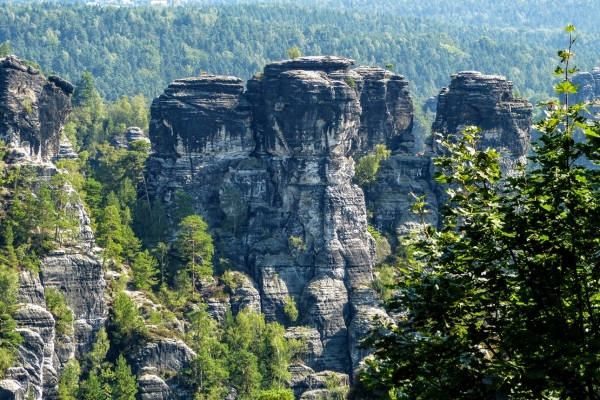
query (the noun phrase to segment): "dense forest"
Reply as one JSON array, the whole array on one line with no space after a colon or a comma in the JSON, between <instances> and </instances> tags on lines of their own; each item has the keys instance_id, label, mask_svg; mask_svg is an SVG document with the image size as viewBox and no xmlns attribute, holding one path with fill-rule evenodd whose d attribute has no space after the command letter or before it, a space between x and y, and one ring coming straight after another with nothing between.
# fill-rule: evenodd
<instances>
[{"instance_id":1,"label":"dense forest","mask_svg":"<svg viewBox=\"0 0 600 400\"><path fill-rule=\"evenodd\" d=\"M142 93L149 99L158 95L169 82L177 78L207 73L235 75L245 79L260 71L268 61L286 58L286 49L297 45L303 55L335 54L356 59L359 65L389 65L409 79L413 96L418 102L433 95L449 82L450 75L462 70L478 70L490 74L503 74L515 83L518 93L537 102L548 92L544 74L552 67L551 58L557 45L559 31L552 29L564 23L545 23L539 27L492 27L455 23L451 16L441 21L424 19L421 14L366 13L347 10L317 9L289 4L273 4L155 8L88 7L49 3L45 4L3 4L0 9L0 43L7 41L17 55L29 59L75 82L83 71L90 71L94 76L98 90L103 97L114 101L123 94L131 96ZM581 68L590 68L600 62L592 49L597 48L600 38L593 31L582 30L579 46Z\"/></svg>"}]
</instances>

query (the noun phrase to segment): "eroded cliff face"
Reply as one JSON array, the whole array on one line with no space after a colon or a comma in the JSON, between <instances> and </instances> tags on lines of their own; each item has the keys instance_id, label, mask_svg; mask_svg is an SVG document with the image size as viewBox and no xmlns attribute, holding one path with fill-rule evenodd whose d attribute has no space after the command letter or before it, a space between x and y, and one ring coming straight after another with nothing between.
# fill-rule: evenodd
<instances>
[{"instance_id":1,"label":"eroded cliff face","mask_svg":"<svg viewBox=\"0 0 600 400\"><path fill-rule=\"evenodd\" d=\"M283 308L287 297L293 297L300 311L299 323L309 329L289 328L288 337L308 337L310 351L303 365L292 365L293 377L290 385L300 394L317 371L331 370L350 374L368 352L355 347L373 325L372 316L387 318L370 286L375 258L375 242L367 232L367 209L372 215L372 223L381 231L404 237L422 221L409 210L415 195L425 195L432 210L428 223L437 224L438 199L431 158L442 150L430 139L424 152L415 155L412 132L413 104L404 77L376 67L351 68L355 61L340 57L304 57L270 64L247 82L247 91L239 78L208 75L174 81L153 103L150 136L153 151L148 166L148 184L151 195L164 201L168 212L174 211L174 191L181 189L193 197L195 210L208 222L217 245L220 268L232 268L246 273L248 289L227 304L220 300L209 301L211 313L219 319L228 306L240 310L239 301L265 313L267 319L289 323ZM501 152L503 169L509 172L517 161L523 161L529 146L532 105L512 95L512 83L500 77L465 71L453 77L451 85L440 94L434 130L446 137L471 124L483 127L483 146L493 146ZM355 160L373 150L378 143L385 143L393 155L381 165L377 180L363 190L352 183Z\"/></svg>"},{"instance_id":2,"label":"eroded cliff face","mask_svg":"<svg viewBox=\"0 0 600 400\"><path fill-rule=\"evenodd\" d=\"M195 210L209 223L216 245L217 269L234 269L238 285L227 302L221 298L208 299L209 311L218 320L230 307L235 314L246 307L265 313L267 320L290 324L283 306L291 296L301 312L296 326L287 329L286 337L306 339L309 348L303 363L291 364L289 386L302 398L315 398L325 392L325 377L337 370L341 381L347 381L369 351L356 348L360 340L373 326L373 316L388 320L371 285L376 243L367 230L368 213L372 225L391 236L405 236L422 221L409 210L415 196L425 195L433 214L428 214L429 223L436 224L438 203L443 200L433 179L432 157L443 150L431 139L422 153L415 154L412 132L413 106L405 78L378 67L351 68L355 61L341 57L306 57L269 64L245 85L239 78L208 75L174 81L152 105L150 136L153 152L148 162L148 191L154 199L161 198L172 215L176 190L181 189L193 197ZM52 252L41 261L40 272L20 272L19 310L15 318L24 341L19 350L19 366L10 369L0 384L0 395L21 398L30 390L36 399L55 397L60 372L69 358L81 359L91 346L94 334L104 323L108 314L102 265L92 252L94 241L89 219L80 200L71 205L80 217L80 234L75 243ZM12 56L0 61L0 135L11 147L11 163L36 166L40 183L59 172L49 160L76 156L60 139L63 122L70 108L68 95L73 87L57 76L47 80ZM451 85L440 93L433 130L448 138L470 124L483 127L482 145L500 150L503 169L509 174L517 161L523 161L530 144L531 105L512 96L512 84L503 78L464 71L452 77ZM160 377L162 372L174 375L196 355L184 342L170 339L158 339L135 347L126 355L139 379L141 399L188 398L189 393ZM376 182L362 189L352 183L355 160L373 150L378 143L385 143L393 155L381 164ZM53 315L46 310L44 290L49 287L61 290L76 319L73 335L57 334ZM147 302L142 293L129 295L141 302Z\"/></svg>"},{"instance_id":3,"label":"eroded cliff face","mask_svg":"<svg viewBox=\"0 0 600 400\"><path fill-rule=\"evenodd\" d=\"M577 73L572 76L572 83L575 85L579 85L578 93L570 95L570 103L574 104L580 102L591 101L600 98L600 67L595 67L590 71L584 71Z\"/></svg>"},{"instance_id":4,"label":"eroded cliff face","mask_svg":"<svg viewBox=\"0 0 600 400\"><path fill-rule=\"evenodd\" d=\"M26 66L17 56L8 56L0 61L0 139L16 148L20 147L35 159L48 161L60 152L60 133L65 119L71 109L69 96L73 91L73 85L55 75L48 78L40 75L38 70L30 66Z\"/></svg>"},{"instance_id":5,"label":"eroded cliff face","mask_svg":"<svg viewBox=\"0 0 600 400\"><path fill-rule=\"evenodd\" d=\"M300 323L316 328L319 335L319 353L311 358L310 367L350 372L351 359L348 328L354 316L350 298L355 289L371 281L374 258L374 241L367 232L367 216L362 190L351 182L354 172L353 151L367 151L369 143L379 143L379 138L401 143L411 122L404 121L403 130L385 133L377 130L375 119L364 116L362 103L368 104L370 96L391 86L397 95L407 84L402 78L380 69L351 70L354 61L340 57L305 57L267 65L263 71L248 82L248 89L244 94L242 80L230 77L203 76L176 81L153 103L150 136L154 152L150 162L148 183L152 193L170 203L175 189L180 188L194 197L194 207L213 228L222 257L250 275L260 295L260 308L268 320L289 321L283 309L287 297L293 297L301 310ZM372 128L363 126L364 132L379 132L380 136L371 140L368 133L360 137L361 118L371 121ZM400 106L391 94L388 103L392 111ZM393 112L387 112L387 119L393 121ZM248 209L241 214L239 208Z\"/></svg>"},{"instance_id":6,"label":"eroded cliff face","mask_svg":"<svg viewBox=\"0 0 600 400\"><path fill-rule=\"evenodd\" d=\"M103 325L108 313L104 290L106 286L102 267L92 250L94 239L89 219L82 202L76 192L71 189L69 206L79 220L79 235L73 242L50 253L40 261L40 271L22 270L19 277L18 310L15 316L19 332L24 340L18 351L18 366L9 369L0 384L3 398L24 398L29 393L36 399L56 397L57 386L60 373L67 361L73 358L81 359L86 352L90 350L95 332ZM0 61L0 138L9 145L8 168L31 167L37 172L37 180L33 184L34 193L43 182L60 172L50 160L59 154L62 129L65 119L71 108L69 96L73 89L71 84L57 77L44 78L35 69L25 66L17 57L9 56ZM54 317L46 308L44 292L47 287L63 292L67 304L74 314L74 333L62 334L56 331ZM0 198L0 207L10 200L10 196Z\"/></svg>"},{"instance_id":7,"label":"eroded cliff face","mask_svg":"<svg viewBox=\"0 0 600 400\"><path fill-rule=\"evenodd\" d=\"M515 98L513 92L513 83L501 76L493 75L484 75L476 71L464 71L452 76L450 87L442 89L438 97L436 118L432 127L432 132L446 138L452 135L460 135L461 130L468 126L479 126L482 130L481 140L478 144L479 149L490 147L495 149L499 152L502 172L506 174L512 174L517 163L526 164L526 155L530 148L532 117L533 107L527 100ZM432 143L434 153L440 154L444 151L434 139Z\"/></svg>"}]
</instances>

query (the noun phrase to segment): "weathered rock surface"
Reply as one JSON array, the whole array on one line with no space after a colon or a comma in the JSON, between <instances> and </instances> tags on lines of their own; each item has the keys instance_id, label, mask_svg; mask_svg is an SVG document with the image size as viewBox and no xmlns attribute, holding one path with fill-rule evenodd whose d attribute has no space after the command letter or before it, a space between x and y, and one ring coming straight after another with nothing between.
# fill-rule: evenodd
<instances>
[{"instance_id":1,"label":"weathered rock surface","mask_svg":"<svg viewBox=\"0 0 600 400\"><path fill-rule=\"evenodd\" d=\"M577 94L570 95L570 103L574 104L575 103L590 101L600 98L600 67L594 67L591 71L587 72L583 71L575 74L572 77L572 83L575 85L579 85Z\"/></svg>"},{"instance_id":2,"label":"weathered rock surface","mask_svg":"<svg viewBox=\"0 0 600 400\"><path fill-rule=\"evenodd\" d=\"M41 260L41 281L44 286L60 290L64 295L68 306L74 311L75 323L76 358L80 358L89 350L93 336L103 325L108 316L108 312L104 292L106 286L102 266L92 255L73 252L66 250L57 250Z\"/></svg>"},{"instance_id":3,"label":"weathered rock surface","mask_svg":"<svg viewBox=\"0 0 600 400\"><path fill-rule=\"evenodd\" d=\"M95 245L90 221L79 195L70 187L68 206L79 221L79 236L64 243L65 247L51 253L40 260L40 273L26 269L19 272L18 311L14 317L23 340L18 351L18 365L8 370L4 380L0 381L0 386L9 391L14 398L32 395L36 399L56 397L60 372L67 361L75 357L81 358L91 345L94 334L103 324L107 316L107 309L104 291L105 285L101 267L94 255L86 253ZM59 172L51 160L76 157L70 145L61 140L61 130L67 114L71 109L69 96L73 90L73 85L56 76L45 78L36 70L26 66L16 57L10 56L0 60L0 137L9 144L8 161L11 167L33 167L38 179L31 183L34 194L43 183ZM67 305L75 314L74 334L56 333L54 317L46 309L44 292L49 287L59 290L64 294ZM0 197L0 203L11 201L9 197ZM12 383L17 382L20 389Z\"/></svg>"},{"instance_id":4,"label":"weathered rock surface","mask_svg":"<svg viewBox=\"0 0 600 400\"><path fill-rule=\"evenodd\" d=\"M312 369L317 367L317 363L320 359L323 352L323 344L321 340L321 336L318 330L314 328L302 327L291 327L286 330L285 338L290 339L297 339L307 344L307 354L302 355L303 365L312 370Z\"/></svg>"},{"instance_id":5,"label":"weathered rock surface","mask_svg":"<svg viewBox=\"0 0 600 400\"><path fill-rule=\"evenodd\" d=\"M447 138L451 135L459 135L462 129L471 125L481 127L482 133L478 148L483 149L490 147L496 149L500 154L500 160L502 171L508 174L512 173L517 162L525 163L527 153L530 147L532 116L533 108L527 100L515 98L513 92L513 83L501 76L493 75L484 75L476 71L464 71L452 76L451 86L442 90L438 96L437 113L432 128L433 134L441 134L443 138ZM433 151L438 154L444 152L434 140L433 144Z\"/></svg>"},{"instance_id":6,"label":"weathered rock surface","mask_svg":"<svg viewBox=\"0 0 600 400\"><path fill-rule=\"evenodd\" d=\"M10 379L4 379L0 381L0 399L7 400L25 400L26 392L21 385L17 381Z\"/></svg>"},{"instance_id":7,"label":"weathered rock surface","mask_svg":"<svg viewBox=\"0 0 600 400\"><path fill-rule=\"evenodd\" d=\"M412 134L413 120L413 103L408 88L409 82L401 75L395 74L388 70L376 67L359 67L353 71L357 73L363 78L362 87L357 88L361 92L360 101L362 111L360 121L359 137L361 141L358 155L362 156L372 151L377 144L384 143L388 149L393 152L412 153L414 146L414 138Z\"/></svg>"},{"instance_id":8,"label":"weathered rock surface","mask_svg":"<svg viewBox=\"0 0 600 400\"><path fill-rule=\"evenodd\" d=\"M19 290L17 296L17 302L27 304L27 303L45 307L44 288L39 278L38 273L32 270L22 270L19 275Z\"/></svg>"},{"instance_id":9,"label":"weathered rock surface","mask_svg":"<svg viewBox=\"0 0 600 400\"><path fill-rule=\"evenodd\" d=\"M155 375L151 374L146 374L138 377L138 394L141 400L168 400L170 392L168 385L159 377Z\"/></svg>"},{"instance_id":10,"label":"weathered rock surface","mask_svg":"<svg viewBox=\"0 0 600 400\"><path fill-rule=\"evenodd\" d=\"M63 159L67 159L74 160L78 159L78 156L74 149L73 145L67 137L63 136L60 141L59 146L59 151L53 159L55 162Z\"/></svg>"},{"instance_id":11,"label":"weathered rock surface","mask_svg":"<svg viewBox=\"0 0 600 400\"><path fill-rule=\"evenodd\" d=\"M171 211L175 190L182 189L193 197L195 210L214 228L214 235L229 262L250 274L257 286L243 295L257 309L256 298L260 293L260 308L268 320L288 321L283 309L288 296L302 304L300 320L319 330L322 350L317 363L319 369L333 368L349 372L347 325L351 319L348 295L358 283L371 281L375 242L367 232L366 212L362 190L351 183L354 161L349 155L381 140L403 149L410 140L412 103L405 89L407 82L400 76L375 68L349 70L354 61L341 57L304 57L270 64L247 83L248 90L243 94L243 81L233 77L205 76L177 80L153 103L150 130L153 153L149 162L148 184L151 195L161 198ZM382 93L388 98L363 114L363 106ZM244 306L238 302L238 294L234 293L230 302L234 311ZM363 132L359 133L362 117L365 121ZM387 119L379 124L379 114Z\"/></svg>"},{"instance_id":12,"label":"weathered rock surface","mask_svg":"<svg viewBox=\"0 0 600 400\"><path fill-rule=\"evenodd\" d=\"M300 363L293 363L287 369L291 373L291 377L286 383L288 387L292 389L297 398L306 399L314 399L316 400L324 398L331 394L327 386L327 379L337 383L339 387L348 387L350 383L348 375L338 373L331 371L324 371L316 373L309 367Z\"/></svg>"},{"instance_id":13,"label":"weathered rock surface","mask_svg":"<svg viewBox=\"0 0 600 400\"><path fill-rule=\"evenodd\" d=\"M131 143L140 140L149 143L150 141L141 128L137 127L127 127L124 135L116 136L111 138L110 143L115 147L124 149L128 149Z\"/></svg>"},{"instance_id":14,"label":"weathered rock surface","mask_svg":"<svg viewBox=\"0 0 600 400\"><path fill-rule=\"evenodd\" d=\"M167 339L164 339L148 343L136 348L128 354L132 367L133 373L140 375L144 372L144 368L155 368L160 371L166 373L175 373L184 368L191 359L196 356L195 352L191 349L181 340Z\"/></svg>"},{"instance_id":15,"label":"weathered rock surface","mask_svg":"<svg viewBox=\"0 0 600 400\"><path fill-rule=\"evenodd\" d=\"M65 118L71 109L69 95L73 91L68 89L69 83L58 77L47 79L41 75L36 70L29 68L16 56L8 56L0 60L0 138L14 148L24 147L28 155L39 160L50 160L59 153L61 132ZM27 143L26 147L21 144Z\"/></svg>"},{"instance_id":16,"label":"weathered rock surface","mask_svg":"<svg viewBox=\"0 0 600 400\"><path fill-rule=\"evenodd\" d=\"M239 272L235 271L231 273L233 274L235 283L237 284L235 288L231 290L232 292L230 299L231 308L234 315L245 309L247 309L261 314L261 300L259 291L256 283L248 276Z\"/></svg>"},{"instance_id":17,"label":"weathered rock surface","mask_svg":"<svg viewBox=\"0 0 600 400\"><path fill-rule=\"evenodd\" d=\"M244 306L238 299L248 299L271 320L289 322L283 310L287 298L295 299L300 312L299 322L310 326L318 335L310 338L311 349L304 362L316 371L333 370L349 373L368 352L356 349L359 340L373 325L373 316L386 317L373 294L363 289L372 279L372 267L375 261L375 242L367 232L367 206L373 214L373 224L381 231L403 236L422 222L410 209L415 196L425 195L432 211L427 222L437 225L438 198L432 176L431 156L442 151L430 141L425 152L416 155L412 133L413 103L407 88L408 82L400 75L375 67L350 68L355 61L340 57L305 57L272 63L248 81L245 93L241 79L212 75L176 80L153 102L150 135L153 151L149 163L148 185L151 196L162 199L171 214L175 190L181 189L193 197L195 210L208 222L223 257L240 271L247 271L256 284L232 295L229 302L235 313ZM451 85L440 94L434 130L447 137L469 124L483 127L483 145L496 147L501 152L503 169L510 171L528 150L532 107L527 101L513 98L512 83L500 77L465 71L453 77ZM378 143L384 143L394 154L381 165L377 181L363 191L351 182L354 172L354 160L372 151ZM211 303L210 312L220 319L228 304L216 300Z\"/></svg>"}]
</instances>

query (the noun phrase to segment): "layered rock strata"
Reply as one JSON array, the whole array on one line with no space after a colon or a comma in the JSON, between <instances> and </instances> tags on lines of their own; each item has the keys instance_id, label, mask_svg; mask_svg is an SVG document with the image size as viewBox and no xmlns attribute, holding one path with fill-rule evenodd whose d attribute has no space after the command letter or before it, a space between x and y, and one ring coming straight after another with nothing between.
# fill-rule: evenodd
<instances>
[{"instance_id":1,"label":"layered rock strata","mask_svg":"<svg viewBox=\"0 0 600 400\"><path fill-rule=\"evenodd\" d=\"M169 214L175 210L175 191L182 190L193 197L195 210L209 223L221 259L228 262L219 268L233 268L248 274L250 285L240 293L246 304L262 311L268 319L289 323L283 306L292 297L300 310L299 324L309 326L308 331L288 330L288 337L308 336L310 355L296 367L300 382L315 371L333 370L349 373L368 352L355 348L361 338L372 326L372 317L388 318L378 306L378 300L369 287L375 258L375 242L367 232L367 208L372 215L372 222L380 231L405 236L422 221L409 210L415 196L425 195L433 211L426 222L436 225L439 198L432 177L431 156L442 151L431 139L423 153L415 154L412 132L413 104L407 89L408 82L401 76L379 68L365 67L350 69L355 61L340 57L306 57L269 64L247 83L247 91L239 78L209 75L177 80L153 103L150 136L153 151L148 164L148 188L151 196L164 200ZM470 71L453 76L451 85L438 96L437 117L432 129L447 138L466 126L477 125L483 128L482 146L493 146L501 152L503 169L509 174L517 161L523 161L529 145L532 106L527 101L513 98L511 81ZM363 190L352 183L354 160L372 151L381 142L393 153L381 166L377 180ZM240 311L239 296L231 296L230 300L215 299L208 309L219 319L228 307Z\"/></svg>"},{"instance_id":2,"label":"layered rock strata","mask_svg":"<svg viewBox=\"0 0 600 400\"><path fill-rule=\"evenodd\" d=\"M18 366L9 369L0 384L2 392L1 398L22 398L32 395L34 399L53 398L57 396L57 386L61 371L67 361L75 357L81 359L90 348L96 331L103 325L108 313L104 290L106 286L101 265L91 252L94 242L90 219L78 194L70 188L70 208L79 220L79 235L69 245L50 253L40 260L40 272L24 270L19 273L18 310L14 317L23 340L17 354ZM72 84L54 75L47 79L13 55L0 60L0 138L7 143L9 168L27 166L36 171L38 179L31 184L34 192L45 182L60 171L49 160L77 157L66 142L61 143L62 127L71 107L69 96L73 90ZM68 307L73 311L75 321L72 334L62 334L56 331L54 317L47 309L44 293L47 288L52 288L63 293ZM8 208L9 197L0 197L0 209Z\"/></svg>"},{"instance_id":3,"label":"layered rock strata","mask_svg":"<svg viewBox=\"0 0 600 400\"><path fill-rule=\"evenodd\" d=\"M232 77L202 76L174 81L153 103L150 131L153 153L149 162L149 192L164 201L172 211L175 190L182 189L194 198L194 207L211 226L223 258L240 270L246 271L254 281L243 294L248 301L231 304L236 311L248 305L261 310L269 321L289 322L283 308L288 297L294 299L300 310L300 322L315 328L319 335L320 354L314 357L314 369L350 372L348 327L353 317L350 295L356 287L371 281L375 242L367 232L366 210L362 190L350 182L354 173L353 153L366 151L380 141L392 143L398 147L409 147L412 118L398 118L398 110L412 111L412 104L406 92L406 82L402 77L380 69L369 68L350 70L355 61L340 57L305 57L271 64L248 82L246 93L242 80ZM375 105L370 102L388 92L386 100ZM258 289L260 308L255 305L253 286Z\"/></svg>"},{"instance_id":4,"label":"layered rock strata","mask_svg":"<svg viewBox=\"0 0 600 400\"><path fill-rule=\"evenodd\" d=\"M57 77L44 78L35 68L29 67L16 56L8 56L0 60L0 139L14 147L22 147L28 155L38 160L50 160L60 152L60 133L65 119L71 108L69 96L73 90L72 84Z\"/></svg>"},{"instance_id":5,"label":"layered rock strata","mask_svg":"<svg viewBox=\"0 0 600 400\"><path fill-rule=\"evenodd\" d=\"M442 89L438 97L436 118L432 127L432 133L448 140L452 135L459 137L462 129L468 126L479 126L482 130L481 138L478 144L478 149L493 148L499 152L502 172L506 174L512 174L517 163L526 164L526 155L530 148L532 117L533 107L527 100L513 97L513 83L501 76L493 75L485 75L476 71L464 71L452 76L450 87ZM434 153L441 154L445 150L433 139L432 148Z\"/></svg>"}]
</instances>

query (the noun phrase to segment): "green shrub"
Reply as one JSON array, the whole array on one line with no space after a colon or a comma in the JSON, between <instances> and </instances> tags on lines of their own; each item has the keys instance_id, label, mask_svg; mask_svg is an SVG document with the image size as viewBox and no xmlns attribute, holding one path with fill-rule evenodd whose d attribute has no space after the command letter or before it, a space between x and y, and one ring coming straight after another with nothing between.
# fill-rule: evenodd
<instances>
[{"instance_id":1,"label":"green shrub","mask_svg":"<svg viewBox=\"0 0 600 400\"><path fill-rule=\"evenodd\" d=\"M47 287L45 291L46 306L48 311L55 317L55 328L58 333L65 334L71 334L74 332L73 328L74 318L72 310L67 305L63 295L61 292L55 289Z\"/></svg>"},{"instance_id":2,"label":"green shrub","mask_svg":"<svg viewBox=\"0 0 600 400\"><path fill-rule=\"evenodd\" d=\"M379 144L375 146L374 152L368 155L361 157L356 165L355 170L354 182L363 187L375 181L381 161L386 160L391 155L391 151L386 148L385 144Z\"/></svg>"}]
</instances>

